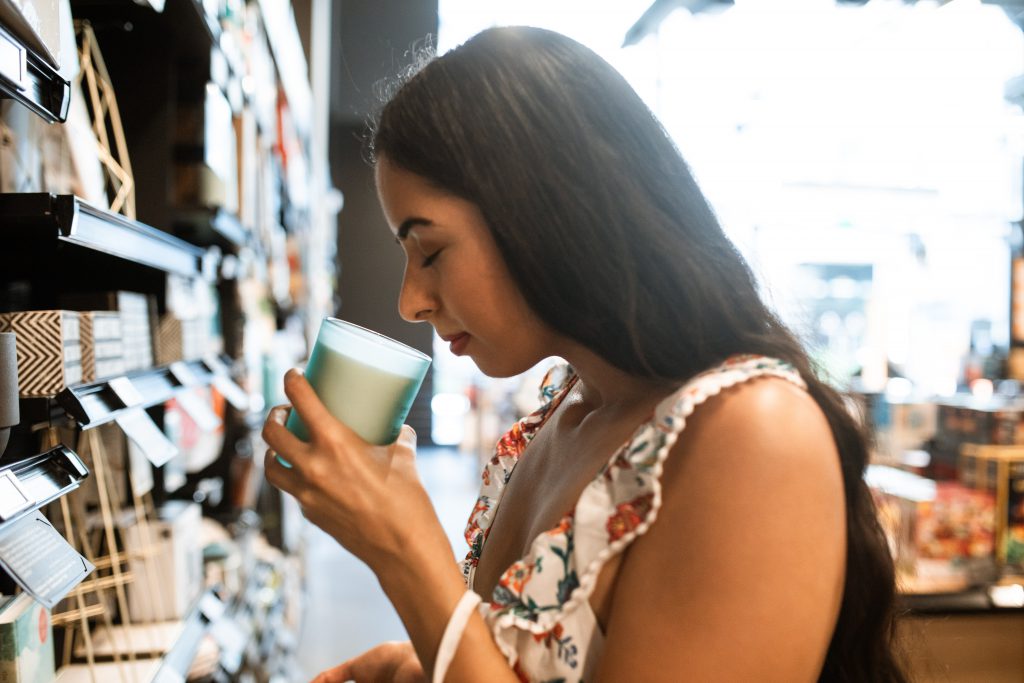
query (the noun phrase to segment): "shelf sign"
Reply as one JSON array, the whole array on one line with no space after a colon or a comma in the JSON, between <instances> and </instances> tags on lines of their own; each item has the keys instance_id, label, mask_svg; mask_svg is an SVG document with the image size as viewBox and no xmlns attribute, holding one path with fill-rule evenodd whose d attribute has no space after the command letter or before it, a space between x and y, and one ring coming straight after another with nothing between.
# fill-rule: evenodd
<instances>
[{"instance_id":1,"label":"shelf sign","mask_svg":"<svg viewBox=\"0 0 1024 683\"><path fill-rule=\"evenodd\" d=\"M142 396L127 377L122 376L110 380L106 383L114 392L125 407L130 408L140 404L144 400Z\"/></svg>"},{"instance_id":2,"label":"shelf sign","mask_svg":"<svg viewBox=\"0 0 1024 683\"><path fill-rule=\"evenodd\" d=\"M209 354L203 358L203 362L213 374L212 383L217 390L236 410L244 412L248 410L250 406L249 395L236 383L230 379L230 370L215 354Z\"/></svg>"},{"instance_id":3,"label":"shelf sign","mask_svg":"<svg viewBox=\"0 0 1024 683\"><path fill-rule=\"evenodd\" d=\"M235 409L243 412L249 410L249 398L247 393L237 384L225 375L215 374L212 381L214 386Z\"/></svg>"},{"instance_id":4,"label":"shelf sign","mask_svg":"<svg viewBox=\"0 0 1024 683\"><path fill-rule=\"evenodd\" d=\"M144 453L146 457L154 466L159 467L178 454L178 449L142 408L134 408L119 413L116 419L117 423L133 443Z\"/></svg>"},{"instance_id":5,"label":"shelf sign","mask_svg":"<svg viewBox=\"0 0 1024 683\"><path fill-rule=\"evenodd\" d=\"M180 360L169 365L169 371L181 385L188 387L199 383L198 378L188 365Z\"/></svg>"},{"instance_id":6,"label":"shelf sign","mask_svg":"<svg viewBox=\"0 0 1024 683\"><path fill-rule=\"evenodd\" d=\"M184 412L192 419L200 430L207 433L214 432L222 426L222 420L214 411L209 402L200 396L193 389L186 389L176 394L175 399Z\"/></svg>"},{"instance_id":7,"label":"shelf sign","mask_svg":"<svg viewBox=\"0 0 1024 683\"><path fill-rule=\"evenodd\" d=\"M51 609L96 568L73 548L38 510L11 524L0 529L0 566L28 593L47 608Z\"/></svg>"},{"instance_id":8,"label":"shelf sign","mask_svg":"<svg viewBox=\"0 0 1024 683\"><path fill-rule=\"evenodd\" d=\"M30 507L33 502L24 491L19 480L11 470L0 473L0 521L10 520L17 514Z\"/></svg>"}]
</instances>

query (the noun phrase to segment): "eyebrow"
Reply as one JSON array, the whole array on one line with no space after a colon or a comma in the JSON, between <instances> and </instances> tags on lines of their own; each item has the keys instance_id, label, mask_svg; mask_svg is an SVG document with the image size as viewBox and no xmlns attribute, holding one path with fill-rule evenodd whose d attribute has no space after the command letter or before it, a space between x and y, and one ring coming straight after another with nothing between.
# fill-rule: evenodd
<instances>
[{"instance_id":1,"label":"eyebrow","mask_svg":"<svg viewBox=\"0 0 1024 683\"><path fill-rule=\"evenodd\" d=\"M419 217L410 217L401 223L397 231L397 236L399 240L404 240L407 236L410 230L414 227L429 227L433 225L433 222L428 219Z\"/></svg>"}]
</instances>

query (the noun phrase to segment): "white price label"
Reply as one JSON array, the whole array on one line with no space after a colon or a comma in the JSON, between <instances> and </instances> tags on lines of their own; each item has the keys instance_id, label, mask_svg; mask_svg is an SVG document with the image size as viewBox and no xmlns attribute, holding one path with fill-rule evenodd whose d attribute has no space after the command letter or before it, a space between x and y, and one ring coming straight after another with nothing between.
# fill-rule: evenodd
<instances>
[{"instance_id":1,"label":"white price label","mask_svg":"<svg viewBox=\"0 0 1024 683\"><path fill-rule=\"evenodd\" d=\"M32 502L22 487L20 482L11 470L0 473L0 520L9 520L17 514L30 507Z\"/></svg>"},{"instance_id":2,"label":"white price label","mask_svg":"<svg viewBox=\"0 0 1024 683\"><path fill-rule=\"evenodd\" d=\"M130 408L138 405L143 402L143 397L127 377L122 376L107 381L107 385L110 387L125 406Z\"/></svg>"},{"instance_id":3,"label":"white price label","mask_svg":"<svg viewBox=\"0 0 1024 683\"><path fill-rule=\"evenodd\" d=\"M178 449L167 437L143 409L132 409L118 415L116 422L130 439L139 447L154 466L159 467L178 454Z\"/></svg>"},{"instance_id":4,"label":"white price label","mask_svg":"<svg viewBox=\"0 0 1024 683\"><path fill-rule=\"evenodd\" d=\"M214 411L208 400L197 394L195 390L187 389L178 393L175 398L181 408L196 424L199 429L204 432L213 432L222 426L222 420Z\"/></svg>"},{"instance_id":5,"label":"white price label","mask_svg":"<svg viewBox=\"0 0 1024 683\"><path fill-rule=\"evenodd\" d=\"M184 386L188 387L199 383L197 376L187 364L181 361L170 363L169 370L174 377Z\"/></svg>"}]
</instances>

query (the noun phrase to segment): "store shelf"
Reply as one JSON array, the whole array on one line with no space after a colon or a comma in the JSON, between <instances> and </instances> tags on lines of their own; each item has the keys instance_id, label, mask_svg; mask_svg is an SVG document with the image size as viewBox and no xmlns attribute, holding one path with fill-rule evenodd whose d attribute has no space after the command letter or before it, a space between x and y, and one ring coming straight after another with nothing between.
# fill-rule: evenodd
<instances>
[{"instance_id":1,"label":"store shelf","mask_svg":"<svg viewBox=\"0 0 1024 683\"><path fill-rule=\"evenodd\" d=\"M201 608L205 595L193 607L184 620L184 627L173 645L163 656L160 668L153 679L153 683L180 683L186 679L202 640L206 634L211 621Z\"/></svg>"},{"instance_id":2,"label":"store shelf","mask_svg":"<svg viewBox=\"0 0 1024 683\"><path fill-rule=\"evenodd\" d=\"M33 241L53 239L111 255L132 262L167 272L193 278L214 279L217 265L216 254L149 226L103 209L95 207L72 195L58 195L46 193L0 193L0 229L6 232L16 241Z\"/></svg>"},{"instance_id":3,"label":"store shelf","mask_svg":"<svg viewBox=\"0 0 1024 683\"><path fill-rule=\"evenodd\" d=\"M55 70L38 57L7 30L0 26L0 93L3 97L16 100L50 123L63 123L67 118L70 102L70 83Z\"/></svg>"},{"instance_id":4,"label":"store shelf","mask_svg":"<svg viewBox=\"0 0 1024 683\"><path fill-rule=\"evenodd\" d=\"M1024 606L1014 605L996 605L991 596L991 587L977 587L962 591L949 593L913 594L900 594L899 599L899 606L913 614L949 615L954 614L983 614L1011 612L1024 613Z\"/></svg>"},{"instance_id":5,"label":"store shelf","mask_svg":"<svg viewBox=\"0 0 1024 683\"><path fill-rule=\"evenodd\" d=\"M270 48L279 74L288 75L280 79L288 104L292 111L296 128L302 137L308 139L313 115L313 96L309 78L309 68L295 24L292 6L288 3L265 0L257 0L265 21L265 28Z\"/></svg>"},{"instance_id":6,"label":"store shelf","mask_svg":"<svg viewBox=\"0 0 1024 683\"><path fill-rule=\"evenodd\" d=\"M126 376L88 384L81 384L66 388L56 396L57 403L81 428L86 429L110 422L129 409L148 408L162 403L172 398L187 386L205 386L213 383L216 373L204 360L181 363L195 380L194 384L188 385L180 380L179 364L157 367L149 370L131 373ZM121 395L121 390L116 383L125 379L129 381L133 390L138 393L138 400L128 405Z\"/></svg>"},{"instance_id":7,"label":"store shelf","mask_svg":"<svg viewBox=\"0 0 1024 683\"><path fill-rule=\"evenodd\" d=\"M89 470L75 452L62 444L46 452L26 458L0 468L0 534L27 515L68 493L76 489L89 474Z\"/></svg>"}]
</instances>

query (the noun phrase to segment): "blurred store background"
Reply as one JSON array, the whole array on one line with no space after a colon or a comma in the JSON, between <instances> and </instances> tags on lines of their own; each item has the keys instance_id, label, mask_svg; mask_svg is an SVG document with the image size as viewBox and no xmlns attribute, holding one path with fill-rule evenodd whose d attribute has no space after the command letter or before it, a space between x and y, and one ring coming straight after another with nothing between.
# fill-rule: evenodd
<instances>
[{"instance_id":1,"label":"blurred store background","mask_svg":"<svg viewBox=\"0 0 1024 683\"><path fill-rule=\"evenodd\" d=\"M385 333L433 355L433 367L408 418L420 436L420 469L457 557L483 463L505 428L538 406L537 383L556 358L514 378L492 379L449 351L428 326L404 323L396 311L403 261L381 214L365 149L366 123L379 103L380 85L426 47L444 52L491 25L531 25L560 31L591 47L623 73L665 125L731 236L757 273L765 298L808 344L823 375L844 391L874 438L870 482L896 559L907 616L900 623L920 680L1021 681L1024 668L1024 113L1024 0L0 0L0 566L0 642L13 637L10 624L50 624L23 647L42 681L300 681L404 630L370 572L304 520L294 501L265 484L260 427L269 407L284 401L281 376L304 362L319 322L330 314ZM12 557L34 547L37 567L79 571L47 594ZM25 524L50 523L63 560L50 558ZM11 659L0 646L0 679Z\"/></svg>"}]
</instances>

